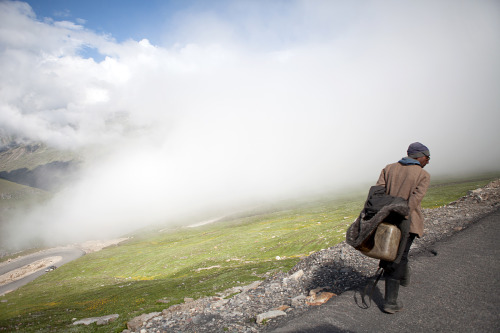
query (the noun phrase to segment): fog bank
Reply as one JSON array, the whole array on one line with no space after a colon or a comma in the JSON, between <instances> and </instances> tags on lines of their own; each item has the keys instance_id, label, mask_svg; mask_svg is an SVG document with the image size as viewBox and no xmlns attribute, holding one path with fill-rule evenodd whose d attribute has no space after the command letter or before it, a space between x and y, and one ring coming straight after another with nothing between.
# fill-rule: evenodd
<instances>
[{"instance_id":1,"label":"fog bank","mask_svg":"<svg viewBox=\"0 0 500 333\"><path fill-rule=\"evenodd\" d=\"M116 42L111 35L97 34L80 23L39 18L25 2L2 1L0 7L0 125L6 132L61 148L93 152L77 183L56 194L51 202L10 222L0 242L19 244L35 236L49 240L68 241L117 236L148 224L172 221L199 211L219 210L322 191L331 191L368 182L375 182L382 167L403 157L410 142L420 141L430 148L432 159L426 169L433 175L447 175L477 171L498 170L500 158L496 145L500 140L500 4L496 1L366 1L355 4L345 1L293 1L269 5L268 1L228 2L225 15L214 11L183 10L177 14L173 29L165 33L162 45L154 45L146 39ZM102 62L86 56L89 49L104 56Z\"/></svg>"}]
</instances>

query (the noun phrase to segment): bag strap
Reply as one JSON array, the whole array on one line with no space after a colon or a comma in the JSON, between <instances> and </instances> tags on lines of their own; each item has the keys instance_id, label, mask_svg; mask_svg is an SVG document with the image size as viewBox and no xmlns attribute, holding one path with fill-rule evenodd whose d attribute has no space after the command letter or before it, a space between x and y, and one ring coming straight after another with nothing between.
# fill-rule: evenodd
<instances>
[{"instance_id":1,"label":"bag strap","mask_svg":"<svg viewBox=\"0 0 500 333\"><path fill-rule=\"evenodd\" d=\"M384 272L384 268L380 267L375 274L376 278L372 285L371 281L367 283L361 295L362 305L357 304L360 308L367 309L371 307L372 301L373 293L377 284L381 277ZM365 298L367 294L369 299L369 304L366 303ZM370 287L371 284L371 289Z\"/></svg>"}]
</instances>

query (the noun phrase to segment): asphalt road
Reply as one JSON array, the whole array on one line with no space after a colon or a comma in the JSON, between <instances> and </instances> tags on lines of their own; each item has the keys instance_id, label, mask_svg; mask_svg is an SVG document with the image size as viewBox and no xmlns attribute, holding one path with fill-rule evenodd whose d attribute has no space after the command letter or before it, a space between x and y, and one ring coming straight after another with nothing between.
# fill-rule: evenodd
<instances>
[{"instance_id":1,"label":"asphalt road","mask_svg":"<svg viewBox=\"0 0 500 333\"><path fill-rule=\"evenodd\" d=\"M384 281L380 280L374 295L374 302L369 309L361 309L355 301L355 297L359 298L359 292L355 290L348 291L324 304L294 318L284 318L270 332L308 332L312 333L329 332L500 332L500 242L500 208L459 233L434 245L437 255L425 254L415 256L410 259L412 269L411 284L408 288L400 287L399 298L405 306L404 311L391 315L382 312L384 289Z\"/></svg>"},{"instance_id":2,"label":"asphalt road","mask_svg":"<svg viewBox=\"0 0 500 333\"><path fill-rule=\"evenodd\" d=\"M63 259L53 265L57 267L74 260L84 255L86 253L82 250L77 248L58 248L54 249L51 249L29 255L4 265L0 267L0 276L13 270L24 266L44 258L56 256L61 256ZM0 287L0 296L8 291L12 291L32 281L38 277L46 273L44 268L34 273L23 278Z\"/></svg>"}]
</instances>

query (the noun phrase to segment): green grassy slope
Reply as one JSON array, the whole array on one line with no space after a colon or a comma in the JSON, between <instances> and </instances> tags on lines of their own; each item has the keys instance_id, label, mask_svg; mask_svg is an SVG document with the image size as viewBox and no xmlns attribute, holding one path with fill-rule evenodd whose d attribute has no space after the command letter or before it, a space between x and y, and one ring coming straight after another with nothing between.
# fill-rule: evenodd
<instances>
[{"instance_id":1,"label":"green grassy slope","mask_svg":"<svg viewBox=\"0 0 500 333\"><path fill-rule=\"evenodd\" d=\"M197 298L214 294L232 287L263 279L268 275L278 271L287 271L299 261L300 257L334 245L343 240L345 231L362 208L366 193L349 197L323 199L272 212L237 218L195 228L173 228L166 231L139 235L120 245L87 255L56 270L15 291L0 298L0 327L8 331L19 329L23 331L120 332L124 329L127 321L137 315L161 310L171 305L183 302L184 297ZM424 207L434 207L457 199L467 191L485 185L490 179L463 182L443 183L431 187L423 204ZM117 321L105 326L71 326L72 319L108 315L116 313L120 315ZM161 299L169 299L169 305L157 303Z\"/></svg>"},{"instance_id":2,"label":"green grassy slope","mask_svg":"<svg viewBox=\"0 0 500 333\"><path fill-rule=\"evenodd\" d=\"M9 209L22 208L26 208L33 204L46 200L51 196L48 192L38 189L11 182L0 178L0 212L5 213L5 211Z\"/></svg>"},{"instance_id":3,"label":"green grassy slope","mask_svg":"<svg viewBox=\"0 0 500 333\"><path fill-rule=\"evenodd\" d=\"M20 144L8 150L0 152L0 171L10 171L23 168L31 170L38 166L57 161L68 161L78 159L77 154L73 152L54 149L42 144L37 143L37 144L28 145Z\"/></svg>"},{"instance_id":4,"label":"green grassy slope","mask_svg":"<svg viewBox=\"0 0 500 333\"><path fill-rule=\"evenodd\" d=\"M25 211L51 198L51 194L42 190L14 183L0 178L0 234L2 231L2 226L10 220L11 214L21 211ZM12 257L7 255L6 256L7 250L0 241L0 262L8 259ZM26 253L30 253L44 245L35 241L30 245L34 248L23 252Z\"/></svg>"}]
</instances>

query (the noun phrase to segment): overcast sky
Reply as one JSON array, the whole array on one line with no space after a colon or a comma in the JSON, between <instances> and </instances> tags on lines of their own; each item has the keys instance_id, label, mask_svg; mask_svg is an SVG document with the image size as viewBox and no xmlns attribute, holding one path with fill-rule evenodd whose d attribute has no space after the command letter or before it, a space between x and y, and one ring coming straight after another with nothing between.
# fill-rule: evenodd
<instances>
[{"instance_id":1,"label":"overcast sky","mask_svg":"<svg viewBox=\"0 0 500 333\"><path fill-rule=\"evenodd\" d=\"M75 225L103 226L136 225L137 220L161 221L176 213L250 200L266 200L311 190L340 188L366 182L375 182L382 167L403 157L410 142L420 141L430 148L432 159L426 170L435 175L499 169L500 115L500 2L479 0L363 1L36 1L22 2L0 1L0 126L4 131L66 149L80 149L91 146L106 149L106 154L83 172L82 181L54 200L52 204L28 219L27 228L49 222L75 231Z\"/></svg>"}]
</instances>

